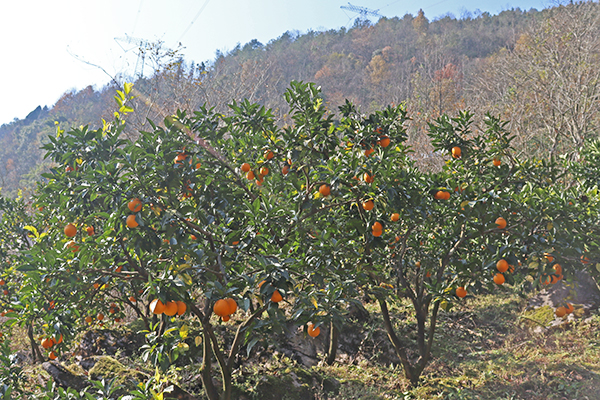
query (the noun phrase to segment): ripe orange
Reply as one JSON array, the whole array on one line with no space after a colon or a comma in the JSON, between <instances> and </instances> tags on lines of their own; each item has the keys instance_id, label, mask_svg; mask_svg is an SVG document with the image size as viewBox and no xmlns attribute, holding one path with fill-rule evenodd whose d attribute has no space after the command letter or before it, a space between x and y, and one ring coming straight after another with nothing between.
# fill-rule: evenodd
<instances>
[{"instance_id":1,"label":"ripe orange","mask_svg":"<svg viewBox=\"0 0 600 400\"><path fill-rule=\"evenodd\" d=\"M398 213L392 213L391 217L391 221L395 222L399 220L400 216L400 214Z\"/></svg>"},{"instance_id":2,"label":"ripe orange","mask_svg":"<svg viewBox=\"0 0 600 400\"><path fill-rule=\"evenodd\" d=\"M177 315L180 316L184 314L186 312L187 308L186 304L182 301L177 301Z\"/></svg>"},{"instance_id":3,"label":"ripe orange","mask_svg":"<svg viewBox=\"0 0 600 400\"><path fill-rule=\"evenodd\" d=\"M282 296L278 290L275 290L272 295L271 297L271 301L275 302L273 303L277 303L283 300Z\"/></svg>"},{"instance_id":4,"label":"ripe orange","mask_svg":"<svg viewBox=\"0 0 600 400\"><path fill-rule=\"evenodd\" d=\"M6 285L5 284L5 280L1 279L0 280L0 286Z\"/></svg>"},{"instance_id":5,"label":"ripe orange","mask_svg":"<svg viewBox=\"0 0 600 400\"><path fill-rule=\"evenodd\" d=\"M378 230L372 230L372 234L374 237L378 237L382 236L383 232L384 231Z\"/></svg>"},{"instance_id":6,"label":"ripe orange","mask_svg":"<svg viewBox=\"0 0 600 400\"><path fill-rule=\"evenodd\" d=\"M76 227L71 223L70 223L64 228L64 232L67 237L73 237L76 235L77 231Z\"/></svg>"},{"instance_id":7,"label":"ripe orange","mask_svg":"<svg viewBox=\"0 0 600 400\"><path fill-rule=\"evenodd\" d=\"M574 308L572 304L568 303L567 303L565 307L567 315L568 314L569 314L573 312L574 310Z\"/></svg>"},{"instance_id":8,"label":"ripe orange","mask_svg":"<svg viewBox=\"0 0 600 400\"><path fill-rule=\"evenodd\" d=\"M464 298L467 294L467 292L465 288L463 287L458 287L456 290L456 296L460 298Z\"/></svg>"},{"instance_id":9,"label":"ripe orange","mask_svg":"<svg viewBox=\"0 0 600 400\"><path fill-rule=\"evenodd\" d=\"M76 243L75 241L71 241L67 243L66 247L72 249L72 252L77 252L79 251L79 247Z\"/></svg>"},{"instance_id":10,"label":"ripe orange","mask_svg":"<svg viewBox=\"0 0 600 400\"><path fill-rule=\"evenodd\" d=\"M546 260L550 263L552 263L554 261L554 257L548 253L544 253L544 258L546 258Z\"/></svg>"},{"instance_id":11,"label":"ripe orange","mask_svg":"<svg viewBox=\"0 0 600 400\"><path fill-rule=\"evenodd\" d=\"M506 260L502 259L498 261L496 265L497 269L500 273L502 273L506 272L509 268L509 266Z\"/></svg>"},{"instance_id":12,"label":"ripe orange","mask_svg":"<svg viewBox=\"0 0 600 400\"><path fill-rule=\"evenodd\" d=\"M228 299L224 299L227 301L229 309L228 315L231 315L235 313L238 307L236 301L232 298L226 298Z\"/></svg>"},{"instance_id":13,"label":"ripe orange","mask_svg":"<svg viewBox=\"0 0 600 400\"><path fill-rule=\"evenodd\" d=\"M53 342L56 344L59 344L63 342L63 336L61 333L59 337L57 340L53 338Z\"/></svg>"},{"instance_id":14,"label":"ripe orange","mask_svg":"<svg viewBox=\"0 0 600 400\"><path fill-rule=\"evenodd\" d=\"M363 178L364 182L369 184L374 182L374 176L369 175L369 173L364 173Z\"/></svg>"},{"instance_id":15,"label":"ripe orange","mask_svg":"<svg viewBox=\"0 0 600 400\"><path fill-rule=\"evenodd\" d=\"M176 164L186 159L189 156L184 152L179 152L175 159Z\"/></svg>"},{"instance_id":16,"label":"ripe orange","mask_svg":"<svg viewBox=\"0 0 600 400\"><path fill-rule=\"evenodd\" d=\"M439 200L445 200L445 192L443 191L437 191L434 195L434 199Z\"/></svg>"},{"instance_id":17,"label":"ripe orange","mask_svg":"<svg viewBox=\"0 0 600 400\"><path fill-rule=\"evenodd\" d=\"M498 226L499 229L504 229L507 225L507 221L502 217L498 217L495 222Z\"/></svg>"},{"instance_id":18,"label":"ripe orange","mask_svg":"<svg viewBox=\"0 0 600 400\"><path fill-rule=\"evenodd\" d=\"M49 359L51 360L55 360L57 358L57 354L53 351L51 351L49 355Z\"/></svg>"},{"instance_id":19,"label":"ripe orange","mask_svg":"<svg viewBox=\"0 0 600 400\"><path fill-rule=\"evenodd\" d=\"M93 320L94 319L90 316L86 316L85 318L85 322L89 324L91 324Z\"/></svg>"},{"instance_id":20,"label":"ripe orange","mask_svg":"<svg viewBox=\"0 0 600 400\"><path fill-rule=\"evenodd\" d=\"M460 158L462 153L461 148L457 146L456 146L451 149L452 157L455 158Z\"/></svg>"},{"instance_id":21,"label":"ripe orange","mask_svg":"<svg viewBox=\"0 0 600 400\"><path fill-rule=\"evenodd\" d=\"M501 285L505 282L505 278L503 274L501 273L497 273L494 277L493 279L496 284Z\"/></svg>"},{"instance_id":22,"label":"ripe orange","mask_svg":"<svg viewBox=\"0 0 600 400\"><path fill-rule=\"evenodd\" d=\"M229 303L224 299L220 299L215 302L215 303L213 307L213 311L217 316L224 317L229 315L229 311L230 307Z\"/></svg>"},{"instance_id":23,"label":"ripe orange","mask_svg":"<svg viewBox=\"0 0 600 400\"><path fill-rule=\"evenodd\" d=\"M104 315L101 313L100 312L97 316L97 320L102 321L104 319Z\"/></svg>"},{"instance_id":24,"label":"ripe orange","mask_svg":"<svg viewBox=\"0 0 600 400\"><path fill-rule=\"evenodd\" d=\"M128 203L128 207L130 211L136 213L142 210L142 203L140 199L139 198L135 198Z\"/></svg>"},{"instance_id":25,"label":"ripe orange","mask_svg":"<svg viewBox=\"0 0 600 400\"><path fill-rule=\"evenodd\" d=\"M255 175L253 171L249 170L246 176L246 177L248 180L252 180L255 179Z\"/></svg>"},{"instance_id":26,"label":"ripe orange","mask_svg":"<svg viewBox=\"0 0 600 400\"><path fill-rule=\"evenodd\" d=\"M222 321L225 322L229 321L230 319L231 318L227 315L223 316L222 317Z\"/></svg>"},{"instance_id":27,"label":"ripe orange","mask_svg":"<svg viewBox=\"0 0 600 400\"><path fill-rule=\"evenodd\" d=\"M560 318L564 317L567 313L567 311L565 307L563 306L559 306L555 311L555 315Z\"/></svg>"},{"instance_id":28,"label":"ripe orange","mask_svg":"<svg viewBox=\"0 0 600 400\"><path fill-rule=\"evenodd\" d=\"M588 257L582 255L581 258L581 262L584 264L589 264L590 261Z\"/></svg>"},{"instance_id":29,"label":"ripe orange","mask_svg":"<svg viewBox=\"0 0 600 400\"><path fill-rule=\"evenodd\" d=\"M378 142L381 147L388 147L391 142L389 137L385 136L381 136L379 142Z\"/></svg>"},{"instance_id":30,"label":"ripe orange","mask_svg":"<svg viewBox=\"0 0 600 400\"><path fill-rule=\"evenodd\" d=\"M8 290L4 290L3 293L4 295L8 295L9 293L9 291Z\"/></svg>"},{"instance_id":31,"label":"ripe orange","mask_svg":"<svg viewBox=\"0 0 600 400\"><path fill-rule=\"evenodd\" d=\"M493 165L497 167L500 166L502 162L501 162L500 158L496 157L493 160Z\"/></svg>"},{"instance_id":32,"label":"ripe orange","mask_svg":"<svg viewBox=\"0 0 600 400\"><path fill-rule=\"evenodd\" d=\"M308 335L314 338L318 336L320 333L320 327L317 327L315 328L313 323L308 323L307 326L307 331Z\"/></svg>"},{"instance_id":33,"label":"ripe orange","mask_svg":"<svg viewBox=\"0 0 600 400\"><path fill-rule=\"evenodd\" d=\"M130 298L129 296L129 301L133 303L135 303L137 301L135 297L131 296Z\"/></svg>"},{"instance_id":34,"label":"ripe orange","mask_svg":"<svg viewBox=\"0 0 600 400\"><path fill-rule=\"evenodd\" d=\"M283 175L287 175L289 173L290 167L287 163L286 165L284 165L282 169L282 173Z\"/></svg>"},{"instance_id":35,"label":"ripe orange","mask_svg":"<svg viewBox=\"0 0 600 400\"><path fill-rule=\"evenodd\" d=\"M374 208L374 204L373 200L364 201L362 205L364 210L368 211L372 210Z\"/></svg>"},{"instance_id":36,"label":"ripe orange","mask_svg":"<svg viewBox=\"0 0 600 400\"><path fill-rule=\"evenodd\" d=\"M264 176L268 175L269 171L270 170L266 167L261 167L259 173L260 171L260 175Z\"/></svg>"},{"instance_id":37,"label":"ripe orange","mask_svg":"<svg viewBox=\"0 0 600 400\"><path fill-rule=\"evenodd\" d=\"M269 150L267 150L264 154L264 158L267 160L272 160L270 159L274 158L274 154L273 151Z\"/></svg>"},{"instance_id":38,"label":"ripe orange","mask_svg":"<svg viewBox=\"0 0 600 400\"><path fill-rule=\"evenodd\" d=\"M44 338L41 343L41 344L44 349L48 349L54 345L54 342L49 338Z\"/></svg>"},{"instance_id":39,"label":"ripe orange","mask_svg":"<svg viewBox=\"0 0 600 400\"><path fill-rule=\"evenodd\" d=\"M375 222L372 226L372 230L375 231L382 231L382 227L383 228L381 223L379 222Z\"/></svg>"},{"instance_id":40,"label":"ripe orange","mask_svg":"<svg viewBox=\"0 0 600 400\"><path fill-rule=\"evenodd\" d=\"M320 186L319 191L320 194L325 197L329 196L331 192L331 189L329 185L325 184L324 184Z\"/></svg>"},{"instance_id":41,"label":"ripe orange","mask_svg":"<svg viewBox=\"0 0 600 400\"><path fill-rule=\"evenodd\" d=\"M88 226L86 229L86 231L88 235L89 236L93 236L95 232L93 226Z\"/></svg>"},{"instance_id":42,"label":"ripe orange","mask_svg":"<svg viewBox=\"0 0 600 400\"><path fill-rule=\"evenodd\" d=\"M367 158L368 157L374 152L374 149L372 148L370 148L366 150L365 149L364 154Z\"/></svg>"},{"instance_id":43,"label":"ripe orange","mask_svg":"<svg viewBox=\"0 0 600 400\"><path fill-rule=\"evenodd\" d=\"M562 266L558 263L554 265L553 268L558 276L562 276Z\"/></svg>"},{"instance_id":44,"label":"ripe orange","mask_svg":"<svg viewBox=\"0 0 600 400\"><path fill-rule=\"evenodd\" d=\"M150 304L150 311L154 314L159 315L163 313L165 309L165 306L159 298L153 300Z\"/></svg>"},{"instance_id":45,"label":"ripe orange","mask_svg":"<svg viewBox=\"0 0 600 400\"><path fill-rule=\"evenodd\" d=\"M251 167L249 163L243 163L240 168L242 172L246 172L246 173L250 171Z\"/></svg>"},{"instance_id":46,"label":"ripe orange","mask_svg":"<svg viewBox=\"0 0 600 400\"><path fill-rule=\"evenodd\" d=\"M136 220L136 216L133 214L132 214L127 217L126 222L127 227L132 228L134 228L138 226L139 225L137 221Z\"/></svg>"},{"instance_id":47,"label":"ripe orange","mask_svg":"<svg viewBox=\"0 0 600 400\"><path fill-rule=\"evenodd\" d=\"M168 301L165 305L164 314L168 315L169 316L174 316L176 313L177 315L178 306L176 302L174 301Z\"/></svg>"}]
</instances>

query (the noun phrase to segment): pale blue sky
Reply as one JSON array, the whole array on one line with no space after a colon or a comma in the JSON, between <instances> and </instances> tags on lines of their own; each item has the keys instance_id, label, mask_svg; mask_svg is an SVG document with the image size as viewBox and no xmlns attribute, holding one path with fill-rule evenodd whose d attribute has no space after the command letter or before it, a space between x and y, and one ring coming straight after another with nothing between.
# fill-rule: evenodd
<instances>
[{"instance_id":1,"label":"pale blue sky","mask_svg":"<svg viewBox=\"0 0 600 400\"><path fill-rule=\"evenodd\" d=\"M104 85L109 79L105 73L78 60L75 56L101 66L111 75L134 68L136 60L133 50L126 53L113 38L127 35L152 41L163 40L166 46L174 48L180 41L185 47L186 60L198 62L212 60L217 49L225 52L234 48L237 43L244 44L253 39L266 43L287 31L328 30L351 25L354 14L339 7L348 4L347 0L105 0L22 0L16 1L0 0L0 55L0 92L2 96L0 111L0 124L24 117L38 105L52 106L63 93L71 88L80 89L88 85ZM416 14L421 7L430 20L448 13L459 17L466 11L485 11L496 14L504 10L518 7L524 10L535 8L539 10L552 5L552 1L542 0L482 1L468 0L429 0L418 2L407 0L353 0L351 4L377 10L386 17L401 17L407 13Z\"/></svg>"}]
</instances>

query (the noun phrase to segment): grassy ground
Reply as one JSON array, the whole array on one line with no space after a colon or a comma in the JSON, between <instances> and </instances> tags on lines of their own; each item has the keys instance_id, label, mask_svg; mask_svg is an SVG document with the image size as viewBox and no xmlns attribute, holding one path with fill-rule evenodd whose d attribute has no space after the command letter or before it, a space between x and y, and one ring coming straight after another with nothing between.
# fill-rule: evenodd
<instances>
[{"instance_id":1,"label":"grassy ground","mask_svg":"<svg viewBox=\"0 0 600 400\"><path fill-rule=\"evenodd\" d=\"M331 366L322 363L312 368L304 368L283 356L275 356L266 363L250 360L234 373L239 399L253 400L362 399L513 399L600 399L600 316L596 314L579 318L573 322L544 333L533 333L526 325L527 319L522 318L527 301L516 295L500 293L483 296L468 297L450 312L441 312L432 360L423 375L421 386L410 390L401 367L378 363L383 348L381 331L365 339L362 357L353 358L353 363L337 363ZM373 332L383 329L376 304L367 304L373 318L361 328ZM390 308L400 332L408 328L404 317L409 309L407 304ZM185 376L197 375L198 365L187 365L170 372L181 377L185 387ZM189 386L188 389L199 394L202 388Z\"/></svg>"},{"instance_id":2,"label":"grassy ground","mask_svg":"<svg viewBox=\"0 0 600 400\"><path fill-rule=\"evenodd\" d=\"M524 325L519 317L526 304L525 300L515 295L502 294L472 297L448 313L442 313L437 333L433 359L424 373L421 386L410 391L399 367L380 367L375 364L352 366L339 365L317 367L318 372L334 377L342 382L339 394L329 399L518 399L600 399L600 316L593 315L545 333L534 334Z\"/></svg>"}]
</instances>

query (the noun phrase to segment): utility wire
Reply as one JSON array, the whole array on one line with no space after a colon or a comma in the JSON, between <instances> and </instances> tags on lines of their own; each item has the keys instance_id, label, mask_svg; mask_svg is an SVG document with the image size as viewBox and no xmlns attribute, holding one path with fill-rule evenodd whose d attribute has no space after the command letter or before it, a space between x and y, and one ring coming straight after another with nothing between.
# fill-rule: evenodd
<instances>
[{"instance_id":1,"label":"utility wire","mask_svg":"<svg viewBox=\"0 0 600 400\"><path fill-rule=\"evenodd\" d=\"M184 36L185 36L192 26L197 19L203 11L209 2L211 0L206 0L204 4L202 6L189 25L183 33L178 40L179 43Z\"/></svg>"}]
</instances>

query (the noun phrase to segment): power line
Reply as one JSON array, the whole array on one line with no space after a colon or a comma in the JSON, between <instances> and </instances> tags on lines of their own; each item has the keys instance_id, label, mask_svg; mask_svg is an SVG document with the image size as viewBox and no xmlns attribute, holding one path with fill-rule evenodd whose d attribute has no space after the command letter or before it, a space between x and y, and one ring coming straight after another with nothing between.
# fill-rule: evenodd
<instances>
[{"instance_id":1,"label":"power line","mask_svg":"<svg viewBox=\"0 0 600 400\"><path fill-rule=\"evenodd\" d=\"M192 26L196 20L200 15L203 11L209 2L211 0L206 0L187 28L183 33L178 40L179 43L184 36L185 36Z\"/></svg>"}]
</instances>

